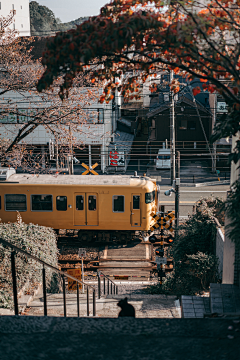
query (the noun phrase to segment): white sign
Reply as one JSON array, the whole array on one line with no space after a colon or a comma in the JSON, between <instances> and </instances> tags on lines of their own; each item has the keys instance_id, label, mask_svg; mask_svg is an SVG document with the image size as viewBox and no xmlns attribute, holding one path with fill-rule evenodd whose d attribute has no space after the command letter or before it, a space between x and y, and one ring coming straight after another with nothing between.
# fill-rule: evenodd
<instances>
[{"instance_id":1,"label":"white sign","mask_svg":"<svg viewBox=\"0 0 240 360\"><path fill-rule=\"evenodd\" d=\"M79 248L78 255L80 257L85 257L86 255L86 250L83 248Z\"/></svg>"},{"instance_id":2,"label":"white sign","mask_svg":"<svg viewBox=\"0 0 240 360\"><path fill-rule=\"evenodd\" d=\"M162 257L156 256L155 262L158 264L167 264L167 258L166 257Z\"/></svg>"},{"instance_id":3,"label":"white sign","mask_svg":"<svg viewBox=\"0 0 240 360\"><path fill-rule=\"evenodd\" d=\"M125 164L125 158L124 151L112 150L109 153L109 165L114 166L124 166Z\"/></svg>"},{"instance_id":4,"label":"white sign","mask_svg":"<svg viewBox=\"0 0 240 360\"><path fill-rule=\"evenodd\" d=\"M217 112L219 113L223 113L228 112L227 106L226 102L217 102Z\"/></svg>"}]
</instances>

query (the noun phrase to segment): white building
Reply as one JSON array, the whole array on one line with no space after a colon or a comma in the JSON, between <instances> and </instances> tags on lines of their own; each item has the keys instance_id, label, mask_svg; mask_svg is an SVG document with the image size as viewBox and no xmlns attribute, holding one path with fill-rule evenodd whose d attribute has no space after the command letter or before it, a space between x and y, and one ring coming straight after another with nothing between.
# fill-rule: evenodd
<instances>
[{"instance_id":1,"label":"white building","mask_svg":"<svg viewBox=\"0 0 240 360\"><path fill-rule=\"evenodd\" d=\"M11 26L13 30L17 30L18 31L20 36L30 36L30 23L29 4L29 0L1 0L0 3L0 17L6 17L10 15L12 12L14 15L14 20Z\"/></svg>"}]
</instances>

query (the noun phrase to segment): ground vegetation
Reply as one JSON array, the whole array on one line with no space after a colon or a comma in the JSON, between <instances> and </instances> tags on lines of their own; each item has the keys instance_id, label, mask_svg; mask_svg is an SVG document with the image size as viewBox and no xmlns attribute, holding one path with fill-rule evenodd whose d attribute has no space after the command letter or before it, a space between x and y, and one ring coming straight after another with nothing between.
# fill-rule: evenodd
<instances>
[{"instance_id":1,"label":"ground vegetation","mask_svg":"<svg viewBox=\"0 0 240 360\"><path fill-rule=\"evenodd\" d=\"M0 238L5 240L51 265L57 268L58 264L58 254L56 234L52 229L37 225L23 223L20 214L18 213L15 223L0 223ZM42 284L42 265L22 254L16 252L15 259L16 263L17 285L18 293L26 284L25 293L28 294L32 294L34 289L36 289L41 282ZM13 308L13 293L11 267L11 248L0 243L0 307L7 308ZM47 291L52 293L61 291L61 282L58 274L46 267L46 273Z\"/></svg>"}]
</instances>

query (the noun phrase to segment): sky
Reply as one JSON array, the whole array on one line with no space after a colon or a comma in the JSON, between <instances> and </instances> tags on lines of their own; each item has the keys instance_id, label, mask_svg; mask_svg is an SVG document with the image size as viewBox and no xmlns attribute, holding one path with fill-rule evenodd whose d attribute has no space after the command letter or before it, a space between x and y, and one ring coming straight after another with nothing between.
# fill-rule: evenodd
<instances>
[{"instance_id":1,"label":"sky","mask_svg":"<svg viewBox=\"0 0 240 360\"><path fill-rule=\"evenodd\" d=\"M100 14L100 8L106 4L110 2L110 0L35 0L41 5L47 6L51 10L52 10L55 15L55 17L60 18L61 22L66 22L74 20L80 17L96 15Z\"/></svg>"}]
</instances>

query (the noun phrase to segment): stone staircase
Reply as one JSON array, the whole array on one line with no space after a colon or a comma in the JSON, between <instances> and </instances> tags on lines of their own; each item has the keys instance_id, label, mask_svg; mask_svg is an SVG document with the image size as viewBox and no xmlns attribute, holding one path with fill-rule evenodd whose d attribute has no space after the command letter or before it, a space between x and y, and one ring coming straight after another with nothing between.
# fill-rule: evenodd
<instances>
[{"instance_id":1,"label":"stone staircase","mask_svg":"<svg viewBox=\"0 0 240 360\"><path fill-rule=\"evenodd\" d=\"M140 243L130 244L121 246L116 246L112 245L106 246L104 250L100 256L99 263L99 270L106 275L113 278L116 276L126 276L130 278L132 277L141 279L143 278L150 279L150 275L152 270L152 244Z\"/></svg>"}]
</instances>

